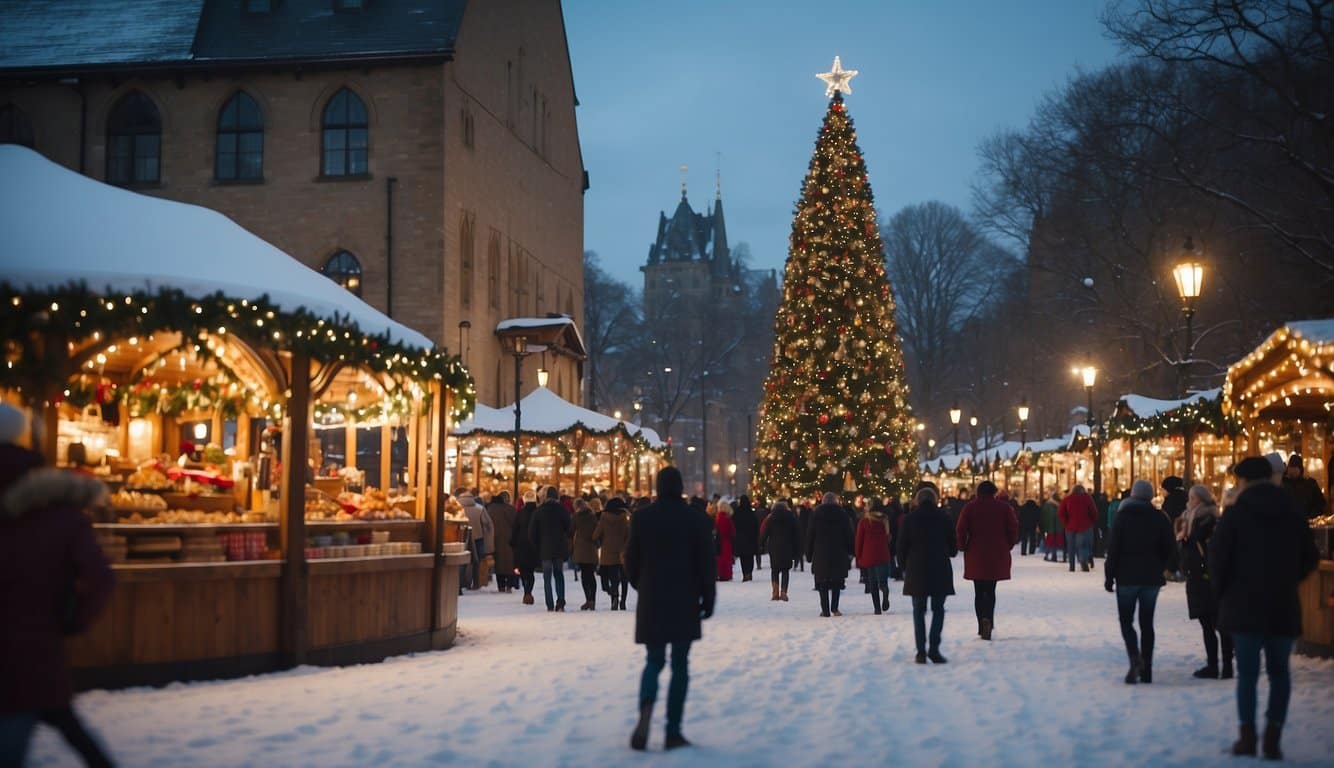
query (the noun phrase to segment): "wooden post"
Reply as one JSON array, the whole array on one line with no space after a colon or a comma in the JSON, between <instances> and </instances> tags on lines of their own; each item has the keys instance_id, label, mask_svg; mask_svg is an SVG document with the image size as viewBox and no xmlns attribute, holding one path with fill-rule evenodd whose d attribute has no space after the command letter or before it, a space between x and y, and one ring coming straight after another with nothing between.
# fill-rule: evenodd
<instances>
[{"instance_id":1,"label":"wooden post","mask_svg":"<svg viewBox=\"0 0 1334 768\"><path fill-rule=\"evenodd\" d=\"M305 556L306 538L304 520L305 492L311 412L311 360L307 353L294 350L291 355L290 385L292 394L286 405L282 453L283 472L281 489L280 544L284 560L281 589L280 638L284 666L290 667L304 664L308 647L309 571Z\"/></svg>"},{"instance_id":2,"label":"wooden post","mask_svg":"<svg viewBox=\"0 0 1334 768\"><path fill-rule=\"evenodd\" d=\"M392 430L386 418L381 425L380 430L381 437L380 446L381 450L380 467L380 489L386 491L394 486L391 476L392 466Z\"/></svg>"},{"instance_id":3,"label":"wooden post","mask_svg":"<svg viewBox=\"0 0 1334 768\"><path fill-rule=\"evenodd\" d=\"M445 564L443 552L443 538L446 491L443 487L446 463L445 446L450 427L449 421L450 395L442 382L436 382L431 385L434 411L431 426L433 461L431 473L431 482L433 487L432 504L428 509L427 530L427 544L433 556L433 567L430 592L429 625L434 648L436 633L443 629L441 603Z\"/></svg>"}]
</instances>

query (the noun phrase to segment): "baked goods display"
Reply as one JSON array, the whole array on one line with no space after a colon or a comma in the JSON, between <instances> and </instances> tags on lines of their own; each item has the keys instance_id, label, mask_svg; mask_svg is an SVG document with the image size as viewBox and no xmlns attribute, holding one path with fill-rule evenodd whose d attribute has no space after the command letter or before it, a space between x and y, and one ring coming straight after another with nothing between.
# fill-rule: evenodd
<instances>
[{"instance_id":1,"label":"baked goods display","mask_svg":"<svg viewBox=\"0 0 1334 768\"><path fill-rule=\"evenodd\" d=\"M323 492L307 487L305 499L305 519L309 521L349 521L355 519L353 515L345 509L343 505Z\"/></svg>"},{"instance_id":2,"label":"baked goods display","mask_svg":"<svg viewBox=\"0 0 1334 768\"><path fill-rule=\"evenodd\" d=\"M340 493L336 500L345 507L351 508L351 515L357 520L378 520L411 519L415 516L409 511L400 508L395 504L401 501L399 497L391 497L384 491L371 487L362 494L348 492ZM410 501L412 497L406 497Z\"/></svg>"},{"instance_id":3,"label":"baked goods display","mask_svg":"<svg viewBox=\"0 0 1334 768\"><path fill-rule=\"evenodd\" d=\"M165 500L157 494L134 491L121 490L111 495L110 502L111 506L116 509L157 510L165 510L168 506Z\"/></svg>"},{"instance_id":4,"label":"baked goods display","mask_svg":"<svg viewBox=\"0 0 1334 768\"><path fill-rule=\"evenodd\" d=\"M148 465L139 468L126 479L125 486L130 489L149 490L171 490L175 488L175 483L163 472L152 465Z\"/></svg>"}]
</instances>

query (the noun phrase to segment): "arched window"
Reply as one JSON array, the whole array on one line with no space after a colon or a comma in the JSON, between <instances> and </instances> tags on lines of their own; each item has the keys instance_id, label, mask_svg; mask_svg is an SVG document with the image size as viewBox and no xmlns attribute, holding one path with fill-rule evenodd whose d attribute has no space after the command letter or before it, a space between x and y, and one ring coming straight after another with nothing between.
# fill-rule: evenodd
<instances>
[{"instance_id":1,"label":"arched window","mask_svg":"<svg viewBox=\"0 0 1334 768\"><path fill-rule=\"evenodd\" d=\"M124 185L157 183L160 178L161 122L158 109L151 99L140 91L133 91L123 96L112 109L108 118L107 179L110 183Z\"/></svg>"},{"instance_id":2,"label":"arched window","mask_svg":"<svg viewBox=\"0 0 1334 768\"><path fill-rule=\"evenodd\" d=\"M258 180L263 178L263 116L256 101L245 92L237 92L223 107L219 115L217 130L215 166L215 178L220 181Z\"/></svg>"},{"instance_id":3,"label":"arched window","mask_svg":"<svg viewBox=\"0 0 1334 768\"><path fill-rule=\"evenodd\" d=\"M332 97L324 110L322 122L322 175L333 177L367 175L368 171L368 119L364 102L347 88L342 88Z\"/></svg>"},{"instance_id":4,"label":"arched window","mask_svg":"<svg viewBox=\"0 0 1334 768\"><path fill-rule=\"evenodd\" d=\"M34 148L34 135L31 122L26 114L14 104L6 104L0 107L0 144L10 143Z\"/></svg>"},{"instance_id":5,"label":"arched window","mask_svg":"<svg viewBox=\"0 0 1334 768\"><path fill-rule=\"evenodd\" d=\"M356 296L361 296L362 274L362 267L358 259L351 253L345 250L340 250L330 257L323 268L322 273Z\"/></svg>"}]
</instances>

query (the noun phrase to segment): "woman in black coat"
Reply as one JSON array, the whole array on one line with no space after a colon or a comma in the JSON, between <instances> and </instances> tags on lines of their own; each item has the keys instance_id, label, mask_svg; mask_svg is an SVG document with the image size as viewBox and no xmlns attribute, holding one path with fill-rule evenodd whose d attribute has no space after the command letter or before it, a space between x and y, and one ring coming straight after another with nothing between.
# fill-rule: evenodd
<instances>
[{"instance_id":1,"label":"woman in black coat","mask_svg":"<svg viewBox=\"0 0 1334 768\"><path fill-rule=\"evenodd\" d=\"M659 472L657 480L658 500L633 515L625 555L625 567L628 579L638 593L634 642L646 645L647 659L640 686L640 719L632 735L631 746L638 751L644 749L658 685L658 677L666 663L666 645L671 644L672 677L668 692L666 749L689 745L681 734L681 723L688 682L688 656L691 642L702 638L701 623L712 615L716 597L716 564L708 515L682 500L683 483L679 469L668 467Z\"/></svg>"},{"instance_id":2,"label":"woman in black coat","mask_svg":"<svg viewBox=\"0 0 1334 768\"><path fill-rule=\"evenodd\" d=\"M1216 624L1218 604L1210 583L1207 561L1208 546L1216 527L1219 515L1218 506L1206 486L1196 485L1190 489L1187 510L1183 516L1185 520L1184 537L1181 547L1183 572L1186 580L1185 588L1189 618L1198 620L1202 629L1207 661L1205 666L1194 673L1195 678L1228 679L1233 678L1233 652L1231 635L1226 632L1218 633ZM1220 638L1222 647L1221 669L1219 654Z\"/></svg>"},{"instance_id":3,"label":"woman in black coat","mask_svg":"<svg viewBox=\"0 0 1334 768\"><path fill-rule=\"evenodd\" d=\"M1152 507L1153 488L1147 481L1138 480L1133 483L1130 496L1119 505L1109 536L1104 572L1106 591L1115 593L1120 626L1129 661L1125 683L1152 683L1152 659L1155 641L1154 615L1159 592L1164 583L1164 571L1169 570L1176 553L1172 524L1167 515ZM1137 639L1133 621L1138 611L1140 635Z\"/></svg>"},{"instance_id":4,"label":"woman in black coat","mask_svg":"<svg viewBox=\"0 0 1334 768\"><path fill-rule=\"evenodd\" d=\"M915 508L901 519L898 533L897 552L904 569L904 594L912 597L916 651L915 663L924 664L928 658L934 663L941 664L948 662L939 651L943 629L945 597L955 594L951 558L958 553L955 529L948 512L938 506L936 492L931 488L923 488L917 492ZM928 639L925 618L928 600L931 608L932 620Z\"/></svg>"},{"instance_id":5,"label":"woman in black coat","mask_svg":"<svg viewBox=\"0 0 1334 768\"><path fill-rule=\"evenodd\" d=\"M509 543L514 553L514 561L524 592L522 602L526 605L534 605L533 589L535 585L535 571L541 568L538 550L528 533L536 509L535 496L531 491L525 494L523 505L516 516L514 525L511 531Z\"/></svg>"},{"instance_id":6,"label":"woman in black coat","mask_svg":"<svg viewBox=\"0 0 1334 768\"><path fill-rule=\"evenodd\" d=\"M854 536L849 516L833 493L826 493L821 504L811 513L805 541L806 556L812 564L812 572L820 597L822 617L841 616L839 609L840 594L849 571L850 559L854 552Z\"/></svg>"},{"instance_id":7,"label":"woman in black coat","mask_svg":"<svg viewBox=\"0 0 1334 768\"><path fill-rule=\"evenodd\" d=\"M789 574L794 562L800 558L800 530L797 518L786 502L778 501L773 506L761 530L761 544L766 550L770 559L771 580L773 593L771 600L788 601Z\"/></svg>"},{"instance_id":8,"label":"woman in black coat","mask_svg":"<svg viewBox=\"0 0 1334 768\"><path fill-rule=\"evenodd\" d=\"M732 515L732 522L735 528L735 536L732 553L739 559L743 576L742 582L751 581L758 551L759 529L758 519L748 496L742 494Z\"/></svg>"}]
</instances>

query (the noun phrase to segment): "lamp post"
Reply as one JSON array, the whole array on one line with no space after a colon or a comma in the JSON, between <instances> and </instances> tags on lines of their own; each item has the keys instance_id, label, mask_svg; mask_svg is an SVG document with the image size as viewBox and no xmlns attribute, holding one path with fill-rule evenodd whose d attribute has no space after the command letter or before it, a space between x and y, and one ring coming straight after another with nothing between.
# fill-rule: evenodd
<instances>
[{"instance_id":1,"label":"lamp post","mask_svg":"<svg viewBox=\"0 0 1334 768\"><path fill-rule=\"evenodd\" d=\"M1095 385L1098 371L1094 366L1085 366L1079 369L1087 394L1088 401L1087 422L1089 429L1089 437L1094 456L1093 479L1095 496L1101 492L1101 442L1096 428L1093 407L1093 389Z\"/></svg>"},{"instance_id":2,"label":"lamp post","mask_svg":"<svg viewBox=\"0 0 1334 768\"><path fill-rule=\"evenodd\" d=\"M736 462L728 463L727 470L731 490L731 494L734 498L736 495L736 475L738 467Z\"/></svg>"},{"instance_id":3,"label":"lamp post","mask_svg":"<svg viewBox=\"0 0 1334 768\"><path fill-rule=\"evenodd\" d=\"M1026 450L1026 426L1029 415L1029 407L1025 398L1017 408L1021 434L1020 467L1023 476L1022 483L1022 495L1027 498L1028 472L1027 466L1023 466L1023 456Z\"/></svg>"},{"instance_id":4,"label":"lamp post","mask_svg":"<svg viewBox=\"0 0 1334 768\"><path fill-rule=\"evenodd\" d=\"M514 335L511 339L511 347L510 352L514 358L514 378L515 408L513 478L514 499L521 499L520 484L521 438L521 387L522 361L529 353L526 337Z\"/></svg>"},{"instance_id":5,"label":"lamp post","mask_svg":"<svg viewBox=\"0 0 1334 768\"><path fill-rule=\"evenodd\" d=\"M949 412L949 417L953 427L953 432L954 452L957 458L959 454L958 426L963 413L956 402Z\"/></svg>"},{"instance_id":6,"label":"lamp post","mask_svg":"<svg viewBox=\"0 0 1334 768\"><path fill-rule=\"evenodd\" d=\"M1182 304L1186 333L1183 359L1179 362L1178 391L1181 398L1188 397L1190 370L1193 359L1193 318L1195 311L1195 303L1200 294L1204 272L1204 267L1196 258L1192 237L1187 236L1183 249L1183 261L1174 266L1173 275ZM1185 450L1184 464L1185 486L1190 487L1192 473L1194 424L1186 424L1183 437Z\"/></svg>"},{"instance_id":7,"label":"lamp post","mask_svg":"<svg viewBox=\"0 0 1334 768\"><path fill-rule=\"evenodd\" d=\"M975 414L969 417L970 433L970 486L975 476L974 465L974 460L976 452L976 428L978 424L978 418Z\"/></svg>"}]
</instances>

